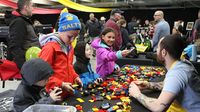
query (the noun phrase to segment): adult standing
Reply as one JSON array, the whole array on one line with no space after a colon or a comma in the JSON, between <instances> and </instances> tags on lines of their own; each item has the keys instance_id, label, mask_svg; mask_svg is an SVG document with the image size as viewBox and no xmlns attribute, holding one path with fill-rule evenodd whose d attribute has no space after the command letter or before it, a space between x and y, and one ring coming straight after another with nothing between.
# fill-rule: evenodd
<instances>
[{"instance_id":1,"label":"adult standing","mask_svg":"<svg viewBox=\"0 0 200 112\"><path fill-rule=\"evenodd\" d=\"M25 61L25 53L27 49L33 46L39 46L39 42L36 34L34 30L33 25L30 19L30 18L32 15L33 4L31 0L18 0L17 5L18 8L15 13L12 14L16 17L11 21L11 22L9 25L9 37L8 42L9 56L10 54L9 60L13 60L17 65L18 68L20 69Z\"/></svg>"},{"instance_id":2,"label":"adult standing","mask_svg":"<svg viewBox=\"0 0 200 112\"><path fill-rule=\"evenodd\" d=\"M115 41L113 45L113 49L114 51L118 51L120 48L122 44L122 38L120 28L117 24L117 21L121 19L122 15L121 15L124 11L119 10L121 9L114 9L111 11L110 18L107 22L106 21L105 27L109 27L113 29L115 32Z\"/></svg>"},{"instance_id":3,"label":"adult standing","mask_svg":"<svg viewBox=\"0 0 200 112\"><path fill-rule=\"evenodd\" d=\"M138 25L136 21L137 21L136 17L134 15L131 20L128 24L128 31L129 35L136 33L136 29L133 27L137 27Z\"/></svg>"},{"instance_id":4,"label":"adult standing","mask_svg":"<svg viewBox=\"0 0 200 112\"><path fill-rule=\"evenodd\" d=\"M90 41L89 39L90 42L94 40L94 38L98 37L100 33L101 29L101 26L97 18L94 17L96 16L92 13L90 13L89 18L90 18L86 23L86 28L87 36L89 36Z\"/></svg>"},{"instance_id":5,"label":"adult standing","mask_svg":"<svg viewBox=\"0 0 200 112\"><path fill-rule=\"evenodd\" d=\"M132 96L135 98L147 108L152 111L155 112L162 112L168 109L168 111L166 112L199 112L200 108L200 91L198 84L199 86L200 80L198 74L194 67L189 61L185 60L180 60L180 57L184 48L186 47L186 45L180 35L169 35L164 38L162 38L159 42L157 50L157 57L158 61L164 65L167 70L166 76L165 77L164 82L153 82L137 81L131 82L129 90L130 96ZM161 93L158 98L152 98L148 97L141 93L140 89L146 89L144 88L152 89L161 90Z\"/></svg>"},{"instance_id":6,"label":"adult standing","mask_svg":"<svg viewBox=\"0 0 200 112\"><path fill-rule=\"evenodd\" d=\"M84 36L86 32L85 26L86 27L84 23L82 18L79 19L81 24L81 29L79 35L78 41L84 41L85 37Z\"/></svg>"},{"instance_id":7,"label":"adult standing","mask_svg":"<svg viewBox=\"0 0 200 112\"><path fill-rule=\"evenodd\" d=\"M99 20L101 27L101 32L103 30L106 22L106 18L103 16L101 16L100 21Z\"/></svg>"},{"instance_id":8,"label":"adult standing","mask_svg":"<svg viewBox=\"0 0 200 112\"><path fill-rule=\"evenodd\" d=\"M155 12L154 15L154 19L157 23L156 22L154 34L152 41L153 51L156 51L159 40L163 37L170 34L170 27L167 21L164 20L164 15L163 11L159 10Z\"/></svg>"},{"instance_id":9,"label":"adult standing","mask_svg":"<svg viewBox=\"0 0 200 112\"><path fill-rule=\"evenodd\" d=\"M129 49L131 49L129 48L133 46L130 38L129 37L128 32L126 28L126 24L127 24L125 19L120 19L117 23L120 27L122 38L122 45L120 49L123 50L127 48Z\"/></svg>"}]
</instances>

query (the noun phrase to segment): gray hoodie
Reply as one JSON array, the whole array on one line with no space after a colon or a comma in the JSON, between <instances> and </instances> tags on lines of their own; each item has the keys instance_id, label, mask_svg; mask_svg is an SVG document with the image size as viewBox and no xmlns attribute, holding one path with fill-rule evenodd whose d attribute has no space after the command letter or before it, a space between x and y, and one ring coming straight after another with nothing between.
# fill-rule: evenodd
<instances>
[{"instance_id":1,"label":"gray hoodie","mask_svg":"<svg viewBox=\"0 0 200 112\"><path fill-rule=\"evenodd\" d=\"M14 105L14 108L15 112L21 112L30 106L37 103L42 104L51 104L55 102L47 95L49 94L41 94L42 92L43 87L41 87L34 85L36 82L49 78L52 73L53 75L53 70L49 64L41 59L39 58L35 58L37 59L33 59L23 64L21 71L22 77L22 81L19 85L15 93L13 105ZM44 91L43 93L45 93Z\"/></svg>"}]
</instances>

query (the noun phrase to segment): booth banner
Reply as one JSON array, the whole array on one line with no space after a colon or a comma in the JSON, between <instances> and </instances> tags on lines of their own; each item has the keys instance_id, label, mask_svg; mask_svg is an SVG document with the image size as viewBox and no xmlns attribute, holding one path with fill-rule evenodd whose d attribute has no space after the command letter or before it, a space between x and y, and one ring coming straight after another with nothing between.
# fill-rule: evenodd
<instances>
[{"instance_id":1,"label":"booth banner","mask_svg":"<svg viewBox=\"0 0 200 112\"><path fill-rule=\"evenodd\" d=\"M34 6L33 12L32 10L33 14L60 14L61 10L57 9L53 9L39 8L35 8ZM10 7L14 9L17 9L17 3L7 0L0 0L0 4L2 4Z\"/></svg>"},{"instance_id":2,"label":"booth banner","mask_svg":"<svg viewBox=\"0 0 200 112\"><path fill-rule=\"evenodd\" d=\"M86 6L73 2L69 0L58 0L58 2L66 6L79 11L88 12L107 12L111 10L110 8L97 8Z\"/></svg>"},{"instance_id":3,"label":"booth banner","mask_svg":"<svg viewBox=\"0 0 200 112\"><path fill-rule=\"evenodd\" d=\"M2 4L10 7L14 9L17 9L17 4L14 2L7 0L0 0L0 4Z\"/></svg>"},{"instance_id":4,"label":"booth banner","mask_svg":"<svg viewBox=\"0 0 200 112\"><path fill-rule=\"evenodd\" d=\"M34 8L33 10L33 14L60 14L61 10L57 9L52 9L38 8Z\"/></svg>"}]
</instances>

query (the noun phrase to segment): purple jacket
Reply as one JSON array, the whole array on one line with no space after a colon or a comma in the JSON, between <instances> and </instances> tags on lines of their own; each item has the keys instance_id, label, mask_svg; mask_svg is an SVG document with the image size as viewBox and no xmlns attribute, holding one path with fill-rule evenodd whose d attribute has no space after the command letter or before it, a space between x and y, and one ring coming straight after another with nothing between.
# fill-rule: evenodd
<instances>
[{"instance_id":1,"label":"purple jacket","mask_svg":"<svg viewBox=\"0 0 200 112\"><path fill-rule=\"evenodd\" d=\"M121 51L114 52L111 47L107 46L106 44L102 43L100 38L98 38L94 40L91 45L92 45L93 48L96 49L96 53L97 65L96 70L97 74L99 74L101 78L105 78L105 76L111 74L113 72L116 65L115 62L117 59L122 57L121 52Z\"/></svg>"}]
</instances>

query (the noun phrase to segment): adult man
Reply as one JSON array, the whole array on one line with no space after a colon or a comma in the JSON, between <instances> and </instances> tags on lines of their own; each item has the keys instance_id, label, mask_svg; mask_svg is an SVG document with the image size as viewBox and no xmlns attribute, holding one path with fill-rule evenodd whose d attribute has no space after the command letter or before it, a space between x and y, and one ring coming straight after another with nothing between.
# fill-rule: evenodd
<instances>
[{"instance_id":1,"label":"adult man","mask_svg":"<svg viewBox=\"0 0 200 112\"><path fill-rule=\"evenodd\" d=\"M106 21L105 27L109 27L113 29L114 29L115 33L115 41L113 45L113 50L118 51L120 48L122 44L122 38L120 28L117 24L116 22L121 19L122 16L120 15L124 12L119 9L114 9L111 11L110 18L107 22Z\"/></svg>"},{"instance_id":2,"label":"adult man","mask_svg":"<svg viewBox=\"0 0 200 112\"><path fill-rule=\"evenodd\" d=\"M161 81L157 83L153 82L137 81L131 83L130 86L129 90L130 96L132 96L135 98L147 108L152 111L157 112L161 112L165 110L170 106L168 110L168 111L173 112L186 112L184 111L193 112L198 112L200 109L200 93L198 86L195 84L199 84L200 79L194 67L188 60L180 61L180 57L185 46L184 42L180 36L181 35L169 35L164 38L162 38L159 42L157 50L157 58L160 63L164 64L164 65L168 71L167 71L165 79L163 85ZM141 93L140 89L142 89L148 88L148 87L152 89L162 90L160 95L157 99L155 98L151 98L146 96ZM139 90L138 85L140 88ZM172 102L171 106L170 105Z\"/></svg>"},{"instance_id":3,"label":"adult man","mask_svg":"<svg viewBox=\"0 0 200 112\"><path fill-rule=\"evenodd\" d=\"M137 20L135 16L133 16L131 20L128 24L128 29L129 35L130 35L134 33L136 33L136 29L133 27L136 27L140 25L136 23L138 22L136 22Z\"/></svg>"},{"instance_id":4,"label":"adult man","mask_svg":"<svg viewBox=\"0 0 200 112\"><path fill-rule=\"evenodd\" d=\"M9 60L13 60L17 65L19 69L20 69L25 61L25 53L27 49L33 46L39 46L39 42L31 22L30 18L32 15L33 4L31 0L18 0L17 4L18 8L16 13L14 14L15 18L16 19L13 19L9 25L9 37L8 41L9 53L10 57Z\"/></svg>"},{"instance_id":5,"label":"adult man","mask_svg":"<svg viewBox=\"0 0 200 112\"><path fill-rule=\"evenodd\" d=\"M94 38L98 37L100 33L101 29L101 26L98 20L99 19L96 19L94 14L92 13L90 13L89 18L90 18L86 23L86 28L87 36L88 34L90 41L89 39L90 42L94 40Z\"/></svg>"},{"instance_id":6,"label":"adult man","mask_svg":"<svg viewBox=\"0 0 200 112\"><path fill-rule=\"evenodd\" d=\"M157 11L154 13L154 19L157 23L155 26L154 36L153 37L152 41L153 51L156 51L159 40L163 37L170 34L170 27L167 21L164 20L164 15L163 11L159 11L161 10Z\"/></svg>"}]
</instances>

